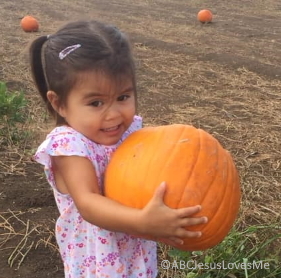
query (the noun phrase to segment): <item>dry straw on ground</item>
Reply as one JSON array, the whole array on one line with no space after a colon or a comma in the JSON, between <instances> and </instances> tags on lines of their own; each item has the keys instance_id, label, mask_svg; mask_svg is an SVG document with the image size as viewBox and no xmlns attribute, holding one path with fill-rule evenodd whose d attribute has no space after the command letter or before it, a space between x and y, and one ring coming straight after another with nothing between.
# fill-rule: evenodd
<instances>
[{"instance_id":1,"label":"dry straw on ground","mask_svg":"<svg viewBox=\"0 0 281 278\"><path fill-rule=\"evenodd\" d=\"M6 140L0 139L0 199L1 203L0 220L0 254L7 278L28 277L33 273L38 273L38 277L45 277L48 272L54 278L59 278L62 274L61 261L56 257L52 260L54 246L53 225L57 212L55 204L41 168L30 160L31 155L50 127L45 111L32 83L28 67L27 46L34 37L53 33L57 27L71 19L92 18L108 21L115 24L130 35L137 61L139 112L144 118L144 125L153 125L177 123L191 124L204 129L213 135L232 153L240 174L243 194L240 214L236 224L239 229L258 224L280 223L281 189L281 104L281 68L280 5L279 1L256 1L254 6L251 1L235 1L229 2L218 0L211 10L214 15L214 24L200 25L196 20L196 13L204 6L211 6L210 2L188 1L188 4L181 0L111 1L102 0L94 1L58 1L50 0L42 5L42 1L24 0L19 6L19 1L0 1L1 38L0 43L1 62L0 67L0 81L5 81L11 90L23 89L29 102L29 121L22 129L34 135L17 145L6 144ZM24 33L19 27L19 20L26 14L33 14L40 20L40 33ZM162 272L162 277L174 276L183 274ZM161 259L167 252L164 246L158 252ZM19 270L13 273L8 263ZM26 270L30 275L18 276ZM50 247L49 256L43 251ZM60 270L55 272L54 266Z\"/></svg>"}]
</instances>

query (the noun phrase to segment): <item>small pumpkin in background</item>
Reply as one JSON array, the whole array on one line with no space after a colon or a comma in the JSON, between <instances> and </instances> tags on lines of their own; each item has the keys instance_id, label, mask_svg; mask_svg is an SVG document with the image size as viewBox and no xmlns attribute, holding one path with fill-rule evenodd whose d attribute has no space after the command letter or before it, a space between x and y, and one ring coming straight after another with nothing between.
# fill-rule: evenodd
<instances>
[{"instance_id":1,"label":"small pumpkin in background","mask_svg":"<svg viewBox=\"0 0 281 278\"><path fill-rule=\"evenodd\" d=\"M211 11L206 9L202 9L204 10L200 10L197 15L197 19L202 23L208 23L212 22L212 20L213 16Z\"/></svg>"},{"instance_id":2,"label":"small pumpkin in background","mask_svg":"<svg viewBox=\"0 0 281 278\"><path fill-rule=\"evenodd\" d=\"M155 190L163 180L167 182L167 188L164 199L164 203L171 208L177 208L188 207L200 204L203 209L195 216L207 216L209 220L207 224L187 227L192 231L202 231L202 236L198 238L186 238L183 245L177 248L190 251L209 249L223 240L230 230L237 216L240 205L240 185L238 173L230 153L224 149L216 139L208 133L192 126L176 124L172 125L153 127L145 127L131 134L117 149L113 155L105 173L105 195L127 206L137 208L143 208L151 198Z\"/></svg>"},{"instance_id":3,"label":"small pumpkin in background","mask_svg":"<svg viewBox=\"0 0 281 278\"><path fill-rule=\"evenodd\" d=\"M21 28L26 32L37 32L39 28L39 24L37 20L33 16L28 15L24 17L23 17L20 23Z\"/></svg>"}]
</instances>

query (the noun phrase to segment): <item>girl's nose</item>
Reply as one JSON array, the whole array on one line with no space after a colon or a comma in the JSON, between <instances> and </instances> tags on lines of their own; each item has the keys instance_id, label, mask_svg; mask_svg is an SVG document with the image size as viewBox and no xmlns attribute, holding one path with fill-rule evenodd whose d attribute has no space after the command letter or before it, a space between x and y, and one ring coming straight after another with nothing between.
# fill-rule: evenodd
<instances>
[{"instance_id":1,"label":"girl's nose","mask_svg":"<svg viewBox=\"0 0 281 278\"><path fill-rule=\"evenodd\" d=\"M112 120L119 117L120 116L120 112L118 106L119 105L113 104L108 107L108 108L105 112L105 119L108 120Z\"/></svg>"}]
</instances>

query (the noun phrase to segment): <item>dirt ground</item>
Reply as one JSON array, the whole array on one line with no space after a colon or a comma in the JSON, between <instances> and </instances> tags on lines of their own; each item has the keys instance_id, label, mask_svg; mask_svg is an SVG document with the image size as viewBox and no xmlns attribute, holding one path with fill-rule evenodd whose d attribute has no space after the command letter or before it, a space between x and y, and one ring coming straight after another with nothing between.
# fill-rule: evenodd
<instances>
[{"instance_id":1,"label":"dirt ground","mask_svg":"<svg viewBox=\"0 0 281 278\"><path fill-rule=\"evenodd\" d=\"M33 0L11 1L0 0L0 80L6 82L11 90L24 90L29 101L29 122L23 127L33 134L32 139L27 140L19 146L1 143L0 151L0 278L38 278L44 277L63 278L62 264L56 248L53 231L57 212L52 193L46 181L41 167L33 162L30 158L50 127L50 123L32 84L28 67L27 48L29 42L37 36L50 34L63 24L71 20L84 19L98 19L115 24L130 36L137 61L139 112L144 118L145 125L159 125L174 123L190 124L204 129L216 137L233 155L240 174L243 194L241 210L236 225L241 228L254 224L268 224L280 221L281 187L281 2L277 0L258 1L228 1L136 0L113 1L101 0L90 1L82 0L37 1ZM27 14L35 16L40 21L40 30L36 33L24 33L19 26L20 19ZM203 25L196 20L197 11L208 7L214 14L213 23Z\"/></svg>"}]
</instances>

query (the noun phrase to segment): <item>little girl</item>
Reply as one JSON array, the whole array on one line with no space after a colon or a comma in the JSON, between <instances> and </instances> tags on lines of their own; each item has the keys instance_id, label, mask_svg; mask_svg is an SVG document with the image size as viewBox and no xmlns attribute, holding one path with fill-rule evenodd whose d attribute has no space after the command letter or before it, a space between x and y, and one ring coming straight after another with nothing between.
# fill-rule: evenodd
<instances>
[{"instance_id":1,"label":"little girl","mask_svg":"<svg viewBox=\"0 0 281 278\"><path fill-rule=\"evenodd\" d=\"M52 35L37 37L30 46L30 58L33 77L36 86L49 111L56 119L56 126L39 147L35 155L35 160L44 166L47 179L53 190L60 215L56 223L56 238L64 265L65 277L70 278L120 277L127 278L141 277L153 278L157 277L157 263L156 242L134 237L133 234L163 238L170 244L176 246L182 243L182 237L199 237L202 233L187 231L184 227L206 223L206 217L191 217L200 210L200 206L178 209L171 209L164 204L165 183L161 184L148 204L141 210L123 206L103 195L103 176L111 155L128 135L142 127L142 118L136 115L136 86L134 62L127 37L115 27L95 21L81 21L69 23Z\"/></svg>"}]
</instances>

